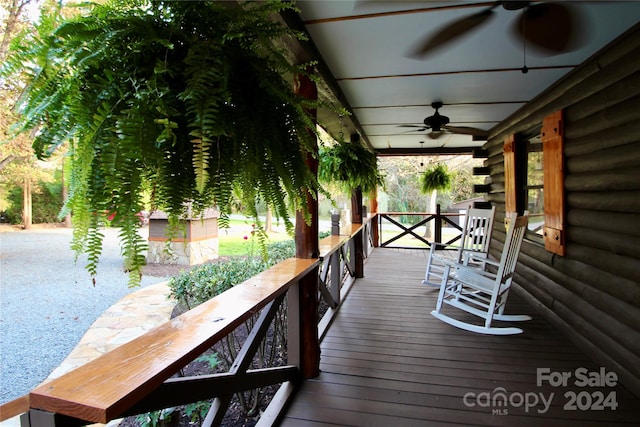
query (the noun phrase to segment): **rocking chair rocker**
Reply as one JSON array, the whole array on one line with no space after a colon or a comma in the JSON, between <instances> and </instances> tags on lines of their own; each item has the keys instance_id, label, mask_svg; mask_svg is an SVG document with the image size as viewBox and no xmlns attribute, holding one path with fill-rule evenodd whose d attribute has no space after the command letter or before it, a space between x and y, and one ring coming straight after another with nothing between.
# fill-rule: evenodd
<instances>
[{"instance_id":1,"label":"rocking chair rocker","mask_svg":"<svg viewBox=\"0 0 640 427\"><path fill-rule=\"evenodd\" d=\"M472 255L466 256L463 264L449 261L445 265L436 309L430 313L442 321L451 325L468 331L485 334L500 335L508 335L522 333L522 329L515 327L498 327L492 326L493 321L524 321L532 319L527 315L504 315L504 310L515 270L520 249L528 223L528 211L523 216L519 217L514 213L507 214L508 230L503 250L499 262L483 258L476 258ZM479 325L456 319L443 313L442 309L444 304L454 307L484 319L484 325ZM482 267L466 265L471 262L481 263ZM496 273L486 270L492 266Z\"/></svg>"},{"instance_id":2,"label":"rocking chair rocker","mask_svg":"<svg viewBox=\"0 0 640 427\"><path fill-rule=\"evenodd\" d=\"M454 253L452 249L446 250L447 245L442 243L433 242L430 249L424 280L423 279L422 284L439 288L442 282L443 274L446 263L455 263L462 264L465 255L470 254L477 258L487 259L495 212L495 206L490 209L467 208L465 220L461 236L460 245ZM444 252L436 253L436 250L441 250L444 246Z\"/></svg>"}]
</instances>

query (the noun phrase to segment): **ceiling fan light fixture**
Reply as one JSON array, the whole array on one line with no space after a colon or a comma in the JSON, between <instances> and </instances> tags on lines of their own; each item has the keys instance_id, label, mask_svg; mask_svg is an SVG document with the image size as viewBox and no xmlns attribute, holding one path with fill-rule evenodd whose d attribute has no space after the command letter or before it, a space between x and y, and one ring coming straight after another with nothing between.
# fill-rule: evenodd
<instances>
[{"instance_id":1,"label":"ceiling fan light fixture","mask_svg":"<svg viewBox=\"0 0 640 427\"><path fill-rule=\"evenodd\" d=\"M437 130L434 129L433 131L428 134L428 137L431 139L439 139L445 133L444 131L439 129Z\"/></svg>"},{"instance_id":2,"label":"ceiling fan light fixture","mask_svg":"<svg viewBox=\"0 0 640 427\"><path fill-rule=\"evenodd\" d=\"M447 125L450 121L449 117L441 115L437 110L442 107L443 103L439 101L431 103L431 107L435 109L435 113L431 116L424 119L424 123L426 127L431 129L435 132L439 132L442 130L442 126Z\"/></svg>"},{"instance_id":3,"label":"ceiling fan light fixture","mask_svg":"<svg viewBox=\"0 0 640 427\"><path fill-rule=\"evenodd\" d=\"M503 8L510 11L523 9L523 8L527 7L530 3L530 1L502 1L501 3Z\"/></svg>"}]
</instances>

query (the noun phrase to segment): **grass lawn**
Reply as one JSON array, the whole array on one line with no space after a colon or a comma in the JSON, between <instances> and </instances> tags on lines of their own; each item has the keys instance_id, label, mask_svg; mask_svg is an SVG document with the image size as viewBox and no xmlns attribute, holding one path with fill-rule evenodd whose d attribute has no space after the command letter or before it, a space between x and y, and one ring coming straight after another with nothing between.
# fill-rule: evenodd
<instances>
[{"instance_id":1,"label":"grass lawn","mask_svg":"<svg viewBox=\"0 0 640 427\"><path fill-rule=\"evenodd\" d=\"M231 219L229 229L220 228L218 233L219 237L219 256L243 256L252 253L257 254L259 250L257 239L252 238L253 225L250 220ZM283 230L277 229L267 234L271 242L293 239Z\"/></svg>"}]
</instances>

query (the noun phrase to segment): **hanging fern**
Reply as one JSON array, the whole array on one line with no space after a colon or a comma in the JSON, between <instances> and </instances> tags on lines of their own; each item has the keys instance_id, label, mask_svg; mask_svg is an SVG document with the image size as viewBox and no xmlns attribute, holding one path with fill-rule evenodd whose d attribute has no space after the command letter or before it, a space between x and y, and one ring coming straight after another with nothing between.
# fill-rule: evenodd
<instances>
[{"instance_id":1,"label":"hanging fern","mask_svg":"<svg viewBox=\"0 0 640 427\"><path fill-rule=\"evenodd\" d=\"M296 95L287 76L306 73L307 64L292 66L272 41L286 34L301 37L269 17L292 5L287 1L247 2L229 7L218 2L203 2L144 0L110 0L102 4L83 5L79 15L62 21L54 30L25 34L13 44L11 59L3 68L2 75L26 71L32 77L20 103L23 129L40 129L33 145L41 158L68 141L71 162L70 197L64 209L75 216L74 250L89 252L88 270L95 275L102 238L99 229L107 215L114 215L112 224L121 228L122 249L131 269L130 284L137 284L146 246L135 230L137 212L143 209L142 189L152 188L153 207L166 211L173 220L183 215L188 204L196 212L216 205L224 218L230 213L233 187L241 188L242 201L249 213L257 216L256 202L264 200L292 231L288 201L297 209L305 209L302 194L319 186L303 160L315 148L315 122L308 112L319 104Z\"/></svg>"},{"instance_id":2,"label":"hanging fern","mask_svg":"<svg viewBox=\"0 0 640 427\"><path fill-rule=\"evenodd\" d=\"M320 158L318 176L321 181L327 183L333 182L343 187L344 191L351 192L359 187L365 193L375 190L378 187L383 185L383 178L378 169L376 155L365 147L359 142L350 142L338 141L335 145L321 147L319 154Z\"/></svg>"},{"instance_id":3,"label":"hanging fern","mask_svg":"<svg viewBox=\"0 0 640 427\"><path fill-rule=\"evenodd\" d=\"M438 163L427 169L421 176L421 191L426 194L430 194L435 190L446 190L450 188L451 184L451 177L446 166L442 164Z\"/></svg>"}]
</instances>

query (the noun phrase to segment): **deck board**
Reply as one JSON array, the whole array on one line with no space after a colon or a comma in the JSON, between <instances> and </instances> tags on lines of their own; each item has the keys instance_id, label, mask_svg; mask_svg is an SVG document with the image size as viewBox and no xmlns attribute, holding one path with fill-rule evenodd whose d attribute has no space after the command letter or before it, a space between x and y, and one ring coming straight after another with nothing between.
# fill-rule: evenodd
<instances>
[{"instance_id":1,"label":"deck board","mask_svg":"<svg viewBox=\"0 0 640 427\"><path fill-rule=\"evenodd\" d=\"M572 372L583 367L595 373L599 368L513 292L506 311L531 314L533 321L518 324L524 329L524 334L505 337L480 335L457 329L430 316L437 298L437 290L420 284L426 263L424 258L387 249L376 249L365 266L365 278L356 282L321 344L321 375L302 385L280 425L285 427L306 426L515 426L586 426L637 425L640 421L640 401L619 385L613 388L576 388L571 378L567 387L536 386L537 368ZM541 393L547 398L553 394L548 410L541 414L542 403L525 411L524 407L510 404L506 407L466 406L463 399L466 393L492 393L498 386L506 389L507 395ZM618 405L615 411L567 410L563 407L568 398L563 395L568 392L592 391L615 392ZM502 409L501 414L495 413L493 409Z\"/></svg>"}]
</instances>

